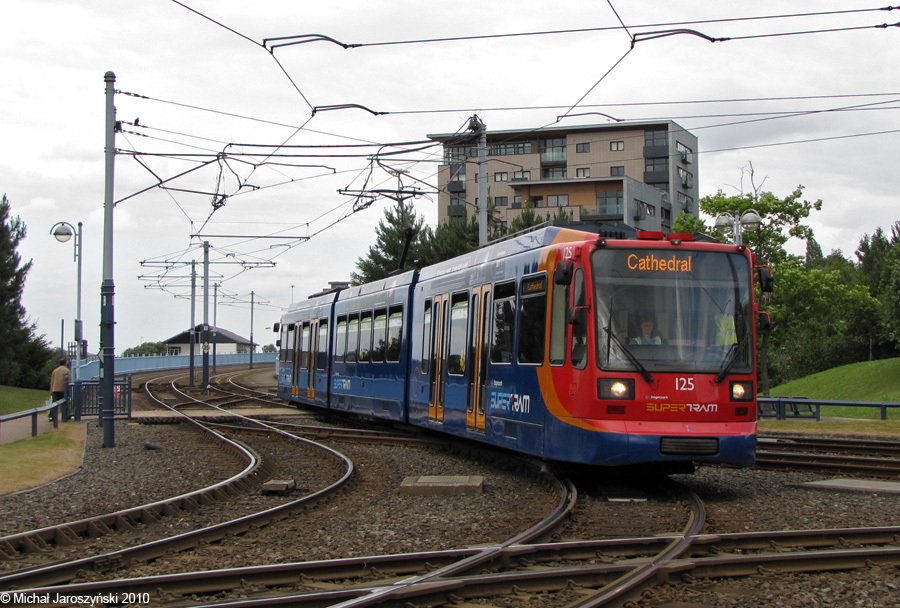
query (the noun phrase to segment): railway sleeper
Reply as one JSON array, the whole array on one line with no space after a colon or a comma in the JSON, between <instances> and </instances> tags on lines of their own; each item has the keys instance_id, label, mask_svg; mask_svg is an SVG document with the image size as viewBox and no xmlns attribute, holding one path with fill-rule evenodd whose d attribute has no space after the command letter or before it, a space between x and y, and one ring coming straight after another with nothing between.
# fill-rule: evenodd
<instances>
[{"instance_id":1,"label":"railway sleeper","mask_svg":"<svg viewBox=\"0 0 900 608\"><path fill-rule=\"evenodd\" d=\"M87 533L89 538L96 538L111 534L111 529L101 520L92 520L88 522Z\"/></svg>"},{"instance_id":2,"label":"railway sleeper","mask_svg":"<svg viewBox=\"0 0 900 608\"><path fill-rule=\"evenodd\" d=\"M162 505L164 515L170 517L177 517L183 514L184 510L176 504L172 502L167 502Z\"/></svg>"},{"instance_id":3,"label":"railway sleeper","mask_svg":"<svg viewBox=\"0 0 900 608\"><path fill-rule=\"evenodd\" d=\"M1 540L0 543L0 560L12 560L17 559L22 557L21 555L12 544L5 540Z\"/></svg>"},{"instance_id":4,"label":"railway sleeper","mask_svg":"<svg viewBox=\"0 0 900 608\"><path fill-rule=\"evenodd\" d=\"M180 501L180 505L172 505L176 508L179 508L183 511L189 511L187 512L195 511L200 509L200 505L198 501L194 497L190 496L186 496Z\"/></svg>"},{"instance_id":5,"label":"railway sleeper","mask_svg":"<svg viewBox=\"0 0 900 608\"><path fill-rule=\"evenodd\" d=\"M25 553L43 553L50 552L52 549L48 543L44 539L39 536L34 534L23 536L22 541L22 548Z\"/></svg>"},{"instance_id":6,"label":"railway sleeper","mask_svg":"<svg viewBox=\"0 0 900 608\"><path fill-rule=\"evenodd\" d=\"M162 515L154 509L149 507L141 510L140 518L140 522L144 524L150 524L158 522L162 519Z\"/></svg>"},{"instance_id":7,"label":"railway sleeper","mask_svg":"<svg viewBox=\"0 0 900 608\"><path fill-rule=\"evenodd\" d=\"M57 546L73 546L79 544L82 540L69 526L62 526L57 528L56 528L54 540Z\"/></svg>"}]
</instances>

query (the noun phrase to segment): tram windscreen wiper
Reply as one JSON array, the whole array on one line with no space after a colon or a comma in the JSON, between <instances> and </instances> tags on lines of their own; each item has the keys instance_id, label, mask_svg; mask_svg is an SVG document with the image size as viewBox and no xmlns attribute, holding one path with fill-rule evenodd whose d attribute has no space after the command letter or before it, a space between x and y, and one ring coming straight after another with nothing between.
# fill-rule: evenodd
<instances>
[{"instance_id":1,"label":"tram windscreen wiper","mask_svg":"<svg viewBox=\"0 0 900 608\"><path fill-rule=\"evenodd\" d=\"M716 385L717 384L721 383L725 378L738 359L739 353L738 343L734 342L730 347L720 370L715 380Z\"/></svg>"},{"instance_id":2,"label":"tram windscreen wiper","mask_svg":"<svg viewBox=\"0 0 900 608\"><path fill-rule=\"evenodd\" d=\"M654 380L652 375L634 354L630 350L627 346L608 326L602 329L607 332L610 339L616 342L616 343L628 359L641 374L644 379L651 384Z\"/></svg>"}]
</instances>

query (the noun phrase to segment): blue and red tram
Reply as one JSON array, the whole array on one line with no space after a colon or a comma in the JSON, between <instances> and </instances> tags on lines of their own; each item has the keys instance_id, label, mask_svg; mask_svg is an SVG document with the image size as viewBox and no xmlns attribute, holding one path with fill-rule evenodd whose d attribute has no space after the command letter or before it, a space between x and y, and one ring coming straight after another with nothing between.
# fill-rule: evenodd
<instances>
[{"instance_id":1,"label":"blue and red tram","mask_svg":"<svg viewBox=\"0 0 900 608\"><path fill-rule=\"evenodd\" d=\"M387 419L489 443L553 461L608 466L710 462L749 466L755 462L756 433L754 260L748 248L695 241L687 234L638 233L638 239L608 239L593 233L550 227L493 244L449 261L365 285L319 295L293 305L277 327L280 334L279 395L291 402Z\"/></svg>"}]
</instances>

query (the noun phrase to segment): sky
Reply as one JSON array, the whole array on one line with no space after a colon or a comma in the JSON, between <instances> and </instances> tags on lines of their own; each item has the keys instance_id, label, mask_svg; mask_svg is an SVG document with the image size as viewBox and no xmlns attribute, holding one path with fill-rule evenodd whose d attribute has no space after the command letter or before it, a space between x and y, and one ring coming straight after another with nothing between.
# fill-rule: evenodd
<instances>
[{"instance_id":1,"label":"sky","mask_svg":"<svg viewBox=\"0 0 900 608\"><path fill-rule=\"evenodd\" d=\"M374 231L393 199L361 192L403 189L427 224L436 225L435 185L441 149L423 143L429 134L462 131L475 113L493 130L611 123L617 120L673 120L699 137L694 169L702 197L720 189L730 196L758 188L784 197L803 184L805 199L824 203L808 221L825 254L838 249L851 261L862 236L898 222L897 160L900 156L900 10L886 11L877 3L823 0L794 2L563 0L556 2L367 0L363 1L241 0L5 0L0 35L0 189L28 230L18 252L31 266L22 300L29 319L53 346L72 340L77 290L74 242L58 243L50 233L56 222L83 223L82 316L90 352L98 351L105 217L111 215L116 351L172 337L191 326L191 262L197 263L195 323L205 319L265 346L276 341L271 328L289 304L349 276L374 241ZM115 73L117 132L112 214L105 214L106 72ZM210 303L203 313L203 242L209 243ZM791 243L794 253L804 253L805 243Z\"/></svg>"}]
</instances>

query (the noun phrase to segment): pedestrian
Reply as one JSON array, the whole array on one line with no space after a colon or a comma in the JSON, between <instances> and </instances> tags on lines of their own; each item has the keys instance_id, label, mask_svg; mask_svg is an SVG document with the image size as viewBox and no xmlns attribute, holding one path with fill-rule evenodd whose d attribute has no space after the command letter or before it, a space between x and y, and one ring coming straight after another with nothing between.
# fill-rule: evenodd
<instances>
[{"instance_id":1,"label":"pedestrian","mask_svg":"<svg viewBox=\"0 0 900 608\"><path fill-rule=\"evenodd\" d=\"M64 357L59 360L59 366L54 369L51 375L50 385L51 395L51 402L56 402L65 399L67 386L70 376L70 371L67 365L67 359ZM68 420L68 404L66 401L61 407L61 418L64 422Z\"/></svg>"}]
</instances>

